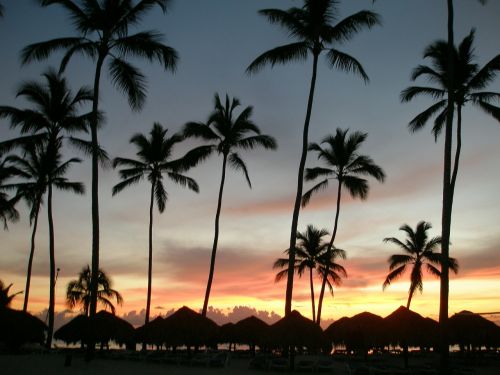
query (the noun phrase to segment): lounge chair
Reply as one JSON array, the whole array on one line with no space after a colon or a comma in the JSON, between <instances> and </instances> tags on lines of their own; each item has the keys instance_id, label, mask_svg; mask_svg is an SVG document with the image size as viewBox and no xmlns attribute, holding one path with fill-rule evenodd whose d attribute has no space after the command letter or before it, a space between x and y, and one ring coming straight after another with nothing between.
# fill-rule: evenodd
<instances>
[{"instance_id":1,"label":"lounge chair","mask_svg":"<svg viewBox=\"0 0 500 375\"><path fill-rule=\"evenodd\" d=\"M212 367L226 367L229 365L230 357L229 353L225 352L220 352L213 354L210 359L209 364Z\"/></svg>"},{"instance_id":2,"label":"lounge chair","mask_svg":"<svg viewBox=\"0 0 500 375\"><path fill-rule=\"evenodd\" d=\"M284 371L288 370L289 366L289 360L285 358L272 358L269 365L269 369L272 370Z\"/></svg>"}]
</instances>

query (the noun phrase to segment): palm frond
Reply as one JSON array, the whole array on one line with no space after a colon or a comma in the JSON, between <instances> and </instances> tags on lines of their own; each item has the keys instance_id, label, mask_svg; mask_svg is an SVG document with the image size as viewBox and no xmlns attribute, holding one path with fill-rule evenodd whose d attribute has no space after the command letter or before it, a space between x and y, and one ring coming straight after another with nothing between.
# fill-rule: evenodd
<instances>
[{"instance_id":1,"label":"palm frond","mask_svg":"<svg viewBox=\"0 0 500 375\"><path fill-rule=\"evenodd\" d=\"M129 104L133 110L137 111L141 109L146 99L146 90L145 77L138 69L127 62L119 58L112 58L109 64L109 70L113 84L121 91L127 95Z\"/></svg>"},{"instance_id":2,"label":"palm frond","mask_svg":"<svg viewBox=\"0 0 500 375\"><path fill-rule=\"evenodd\" d=\"M261 70L264 66L270 64L272 68L277 64L285 64L292 61L305 61L307 57L309 48L308 44L302 41L277 47L265 52L256 58L246 69L247 74L254 74Z\"/></svg>"},{"instance_id":3,"label":"palm frond","mask_svg":"<svg viewBox=\"0 0 500 375\"><path fill-rule=\"evenodd\" d=\"M248 172L246 165L243 160L242 160L238 154L233 152L229 155L228 160L230 166L236 170L241 170L243 173L247 182L249 187L251 188L252 187Z\"/></svg>"},{"instance_id":4,"label":"palm frond","mask_svg":"<svg viewBox=\"0 0 500 375\"><path fill-rule=\"evenodd\" d=\"M327 53L326 57L329 64L331 68L336 68L336 69L350 73L351 72L355 74L360 76L365 82L365 83L369 81L369 78L365 71L360 62L353 57L347 54L336 49L332 48Z\"/></svg>"},{"instance_id":5,"label":"palm frond","mask_svg":"<svg viewBox=\"0 0 500 375\"><path fill-rule=\"evenodd\" d=\"M329 181L330 180L326 179L315 185L305 193L303 194L301 202L302 207L306 207L308 204L312 196L316 193L320 191L324 190L328 187Z\"/></svg>"}]
</instances>

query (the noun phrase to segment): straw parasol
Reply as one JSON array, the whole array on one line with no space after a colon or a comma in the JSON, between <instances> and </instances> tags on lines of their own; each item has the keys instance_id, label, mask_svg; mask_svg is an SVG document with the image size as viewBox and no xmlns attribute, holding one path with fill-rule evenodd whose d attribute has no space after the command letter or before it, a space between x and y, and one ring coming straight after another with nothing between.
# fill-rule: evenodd
<instances>
[{"instance_id":1,"label":"straw parasol","mask_svg":"<svg viewBox=\"0 0 500 375\"><path fill-rule=\"evenodd\" d=\"M269 327L269 339L272 344L297 347L320 348L324 342L323 332L320 327L311 320L304 317L297 311L295 310Z\"/></svg>"},{"instance_id":2,"label":"straw parasol","mask_svg":"<svg viewBox=\"0 0 500 375\"><path fill-rule=\"evenodd\" d=\"M92 338L96 342L106 343L112 340L119 344L123 344L131 342L134 337L134 329L132 325L126 321L109 312L102 310L96 314L94 326L92 328L88 317L84 315L78 315L69 322L57 330L54 334L54 338L68 343L85 342Z\"/></svg>"},{"instance_id":3,"label":"straw parasol","mask_svg":"<svg viewBox=\"0 0 500 375\"><path fill-rule=\"evenodd\" d=\"M41 320L26 312L21 311L8 308L0 308L0 341L6 345L13 348L18 348L23 344L28 342L39 343L43 343L45 339L45 331L47 327Z\"/></svg>"},{"instance_id":4,"label":"straw parasol","mask_svg":"<svg viewBox=\"0 0 500 375\"><path fill-rule=\"evenodd\" d=\"M164 319L163 325L164 329L163 333L166 345L179 346L185 345L188 346L195 346L216 343L219 330L219 326L210 319L184 306L168 317Z\"/></svg>"},{"instance_id":5,"label":"straw parasol","mask_svg":"<svg viewBox=\"0 0 500 375\"><path fill-rule=\"evenodd\" d=\"M268 334L269 325L260 319L254 316L249 317L241 320L235 324L234 329L234 334L236 342L243 344L247 344L251 346L262 344L265 340Z\"/></svg>"},{"instance_id":6,"label":"straw parasol","mask_svg":"<svg viewBox=\"0 0 500 375\"><path fill-rule=\"evenodd\" d=\"M367 312L363 312L350 318L344 317L333 323L325 330L325 335L329 340L335 344L344 344L349 352L352 350L367 352L370 348L383 345L384 341L383 322L383 318L377 315Z\"/></svg>"},{"instance_id":7,"label":"straw parasol","mask_svg":"<svg viewBox=\"0 0 500 375\"><path fill-rule=\"evenodd\" d=\"M484 346L489 347L499 346L500 342L500 327L493 322L485 318L478 314L473 313L469 311L462 311L453 315L449 320L450 337L453 344L459 344L462 350L469 346L478 347Z\"/></svg>"},{"instance_id":8,"label":"straw parasol","mask_svg":"<svg viewBox=\"0 0 500 375\"><path fill-rule=\"evenodd\" d=\"M153 344L158 345L162 344L165 340L164 327L164 318L159 316L154 319L146 324L137 328L135 331L135 340L138 342L143 342L147 344Z\"/></svg>"}]
</instances>

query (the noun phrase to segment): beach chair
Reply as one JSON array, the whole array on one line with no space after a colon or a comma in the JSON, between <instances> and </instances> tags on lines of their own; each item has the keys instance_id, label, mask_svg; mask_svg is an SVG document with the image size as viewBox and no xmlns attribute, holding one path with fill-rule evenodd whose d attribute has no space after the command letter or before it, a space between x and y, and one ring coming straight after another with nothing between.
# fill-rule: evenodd
<instances>
[{"instance_id":1,"label":"beach chair","mask_svg":"<svg viewBox=\"0 0 500 375\"><path fill-rule=\"evenodd\" d=\"M208 364L212 367L226 367L229 365L230 359L230 354L227 352L220 352L213 354Z\"/></svg>"},{"instance_id":2,"label":"beach chair","mask_svg":"<svg viewBox=\"0 0 500 375\"><path fill-rule=\"evenodd\" d=\"M271 370L282 371L287 371L289 368L289 360L285 358L272 358L271 360L268 368Z\"/></svg>"}]
</instances>

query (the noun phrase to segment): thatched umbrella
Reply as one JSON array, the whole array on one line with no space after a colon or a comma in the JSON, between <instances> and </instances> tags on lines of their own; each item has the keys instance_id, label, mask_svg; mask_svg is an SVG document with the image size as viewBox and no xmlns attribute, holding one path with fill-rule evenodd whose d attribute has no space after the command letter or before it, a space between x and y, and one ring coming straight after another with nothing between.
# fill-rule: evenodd
<instances>
[{"instance_id":1,"label":"thatched umbrella","mask_svg":"<svg viewBox=\"0 0 500 375\"><path fill-rule=\"evenodd\" d=\"M408 346L421 346L423 341L425 338L425 332L426 328L429 323L419 314L410 310L403 306L401 306L388 316L384 318L384 322L385 328L389 342L393 344L399 344L403 349L405 365L406 369L408 366Z\"/></svg>"},{"instance_id":2,"label":"thatched umbrella","mask_svg":"<svg viewBox=\"0 0 500 375\"><path fill-rule=\"evenodd\" d=\"M272 344L297 347L320 348L324 343L324 339L323 332L320 327L311 320L304 317L298 311L294 310L287 316L270 326L268 331L269 335L269 339Z\"/></svg>"},{"instance_id":3,"label":"thatched umbrella","mask_svg":"<svg viewBox=\"0 0 500 375\"><path fill-rule=\"evenodd\" d=\"M8 308L0 308L0 341L9 347L13 348L17 348L25 343L30 342L38 343L42 344L45 340L45 331L47 327L41 320L26 312L15 310Z\"/></svg>"},{"instance_id":4,"label":"thatched umbrella","mask_svg":"<svg viewBox=\"0 0 500 375\"><path fill-rule=\"evenodd\" d=\"M164 321L165 319L159 316L135 330L135 340L138 342L142 342L148 344L160 345L165 342L164 325Z\"/></svg>"},{"instance_id":5,"label":"thatched umbrella","mask_svg":"<svg viewBox=\"0 0 500 375\"><path fill-rule=\"evenodd\" d=\"M67 343L73 343L80 342L84 343L91 339L96 342L107 343L112 340L119 344L123 344L131 342L134 336L134 329L131 324L113 314L106 311L101 311L96 314L94 326L91 326L88 316L80 315L74 318L55 332L54 337Z\"/></svg>"},{"instance_id":6,"label":"thatched umbrella","mask_svg":"<svg viewBox=\"0 0 500 375\"><path fill-rule=\"evenodd\" d=\"M236 323L233 329L234 338L236 343L249 345L252 353L255 353L255 349L256 345L262 346L266 341L269 334L269 330L270 326L262 320L254 316L250 316L250 317L243 319Z\"/></svg>"},{"instance_id":7,"label":"thatched umbrella","mask_svg":"<svg viewBox=\"0 0 500 375\"><path fill-rule=\"evenodd\" d=\"M325 337L335 344L341 344L345 345L347 350L361 351L366 354L370 348L380 346L384 344L383 318L377 315L368 312L364 312L349 318L344 317L333 323L325 330Z\"/></svg>"},{"instance_id":8,"label":"thatched umbrella","mask_svg":"<svg viewBox=\"0 0 500 375\"><path fill-rule=\"evenodd\" d=\"M219 326L210 319L184 306L165 319L163 324L164 330L163 332L166 345L179 346L185 345L188 346L198 346L210 344L214 344L217 340L219 330Z\"/></svg>"},{"instance_id":9,"label":"thatched umbrella","mask_svg":"<svg viewBox=\"0 0 500 375\"><path fill-rule=\"evenodd\" d=\"M219 338L218 342L221 343L228 343L229 345L229 350L231 350L231 348L232 344L236 342L235 334L234 329L235 324L230 322L222 325L219 330Z\"/></svg>"},{"instance_id":10,"label":"thatched umbrella","mask_svg":"<svg viewBox=\"0 0 500 375\"><path fill-rule=\"evenodd\" d=\"M67 344L73 344L78 342L82 342L82 344L88 340L89 329L88 324L88 317L84 315L78 315L67 323L54 332L54 339L63 341Z\"/></svg>"},{"instance_id":11,"label":"thatched umbrella","mask_svg":"<svg viewBox=\"0 0 500 375\"><path fill-rule=\"evenodd\" d=\"M489 347L494 347L500 345L500 327L493 322L485 318L478 314L473 313L469 311L462 311L453 315L449 320L449 326L451 339L451 343L459 345L462 351L467 348L484 346Z\"/></svg>"}]
</instances>

